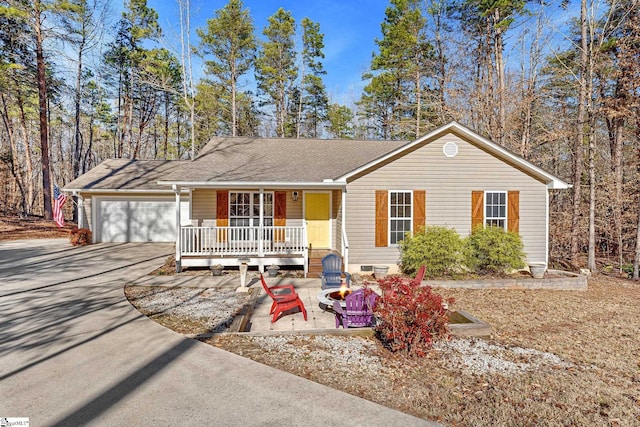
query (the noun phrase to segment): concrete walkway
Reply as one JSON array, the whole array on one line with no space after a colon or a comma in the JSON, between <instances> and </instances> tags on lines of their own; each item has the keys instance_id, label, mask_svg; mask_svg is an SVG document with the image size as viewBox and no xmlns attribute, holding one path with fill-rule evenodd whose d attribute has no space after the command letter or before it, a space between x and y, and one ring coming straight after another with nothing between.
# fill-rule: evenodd
<instances>
[{"instance_id":1,"label":"concrete walkway","mask_svg":"<svg viewBox=\"0 0 640 427\"><path fill-rule=\"evenodd\" d=\"M168 425L219 426L310 425L429 425L433 424L263 365L182 336L162 327L138 313L126 300L123 293L123 284L144 280L146 274L162 264L173 245L153 244L103 244L73 249L66 240L32 240L0 243L0 417L28 417L32 426L66 425L135 426ZM346 411L339 420L330 411L337 400Z\"/></svg>"}]
</instances>

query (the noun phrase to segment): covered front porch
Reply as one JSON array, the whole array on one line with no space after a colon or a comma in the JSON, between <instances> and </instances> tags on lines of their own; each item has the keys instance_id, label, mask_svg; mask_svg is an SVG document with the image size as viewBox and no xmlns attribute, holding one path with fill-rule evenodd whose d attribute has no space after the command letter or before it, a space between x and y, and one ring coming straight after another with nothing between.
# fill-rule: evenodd
<instances>
[{"instance_id":1,"label":"covered front porch","mask_svg":"<svg viewBox=\"0 0 640 427\"><path fill-rule=\"evenodd\" d=\"M264 271L264 267L270 265L297 265L305 267L305 274L308 263L308 253L307 232L305 226L262 226L180 226L180 255L182 267L221 265L225 267L238 266L243 263L258 266L260 271Z\"/></svg>"},{"instance_id":2,"label":"covered front porch","mask_svg":"<svg viewBox=\"0 0 640 427\"><path fill-rule=\"evenodd\" d=\"M299 189L261 188L221 188L196 187L189 188L190 202L189 212L191 224L185 225L180 216L180 210L176 208L176 224L183 224L176 229L176 268L178 272L187 267L209 267L213 266L234 267L245 263L262 271L269 265L301 267L306 275L309 270L309 261L311 250L321 249L338 253L343 257L348 256L348 245L344 228L343 189L307 188ZM180 206L182 195L186 187L174 186L176 206Z\"/></svg>"}]
</instances>

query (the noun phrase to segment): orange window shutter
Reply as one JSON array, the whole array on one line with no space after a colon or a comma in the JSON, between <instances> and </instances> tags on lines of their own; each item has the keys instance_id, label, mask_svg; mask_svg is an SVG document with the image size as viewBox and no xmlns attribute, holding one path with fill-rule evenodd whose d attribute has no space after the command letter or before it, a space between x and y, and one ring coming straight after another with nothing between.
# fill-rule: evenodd
<instances>
[{"instance_id":1,"label":"orange window shutter","mask_svg":"<svg viewBox=\"0 0 640 427\"><path fill-rule=\"evenodd\" d=\"M413 193L414 200L413 201L413 231L414 235L421 232L424 228L426 224L426 191L422 190L414 190Z\"/></svg>"},{"instance_id":2,"label":"orange window shutter","mask_svg":"<svg viewBox=\"0 0 640 427\"><path fill-rule=\"evenodd\" d=\"M274 226L278 227L282 227L286 226L286 202L287 192L283 191L276 191L274 194ZM274 231L274 241L279 242L285 242L285 229L280 229Z\"/></svg>"},{"instance_id":3,"label":"orange window shutter","mask_svg":"<svg viewBox=\"0 0 640 427\"><path fill-rule=\"evenodd\" d=\"M478 227L482 227L484 222L484 191L472 191L472 210L471 227L472 231Z\"/></svg>"},{"instance_id":4,"label":"orange window shutter","mask_svg":"<svg viewBox=\"0 0 640 427\"><path fill-rule=\"evenodd\" d=\"M508 191L508 212L507 225L508 231L512 232L519 233L519 191Z\"/></svg>"},{"instance_id":5,"label":"orange window shutter","mask_svg":"<svg viewBox=\"0 0 640 427\"><path fill-rule=\"evenodd\" d=\"M228 191L222 191L218 190L216 193L216 223L217 227L227 227L229 224L228 211ZM217 230L217 242L226 242L227 238L227 230Z\"/></svg>"},{"instance_id":6,"label":"orange window shutter","mask_svg":"<svg viewBox=\"0 0 640 427\"><path fill-rule=\"evenodd\" d=\"M376 190L375 195L375 216L375 247L384 247L388 246L388 192L384 190Z\"/></svg>"}]
</instances>

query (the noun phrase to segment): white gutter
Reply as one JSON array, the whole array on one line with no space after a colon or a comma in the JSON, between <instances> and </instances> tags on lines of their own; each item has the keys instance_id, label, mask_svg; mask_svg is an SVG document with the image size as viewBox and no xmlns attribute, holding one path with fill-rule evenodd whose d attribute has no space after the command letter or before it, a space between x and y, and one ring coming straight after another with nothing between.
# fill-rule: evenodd
<instances>
[{"instance_id":1,"label":"white gutter","mask_svg":"<svg viewBox=\"0 0 640 427\"><path fill-rule=\"evenodd\" d=\"M157 181L157 185L164 185L171 186L175 185L193 188L227 188L231 189L236 188L248 188L252 187L259 188L267 188L271 189L276 188L291 189L289 188L310 189L316 189L320 188L327 189L338 189L346 186L346 181L325 180L325 182L254 182L232 181L226 182L210 181Z\"/></svg>"},{"instance_id":2,"label":"white gutter","mask_svg":"<svg viewBox=\"0 0 640 427\"><path fill-rule=\"evenodd\" d=\"M130 194L133 193L140 194L144 193L161 194L174 194L174 191L170 189L151 189L147 190L141 189L81 189L83 188L76 189L62 188L61 191L67 192L88 194L95 193L126 193ZM180 189L184 193L189 191L188 189Z\"/></svg>"}]
</instances>

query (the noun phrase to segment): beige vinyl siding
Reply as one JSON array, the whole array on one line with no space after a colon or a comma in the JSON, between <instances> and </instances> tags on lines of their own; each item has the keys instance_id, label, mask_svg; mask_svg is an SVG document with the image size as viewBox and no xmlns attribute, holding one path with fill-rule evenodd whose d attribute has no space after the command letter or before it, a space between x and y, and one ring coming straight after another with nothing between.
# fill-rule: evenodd
<instances>
[{"instance_id":1,"label":"beige vinyl siding","mask_svg":"<svg viewBox=\"0 0 640 427\"><path fill-rule=\"evenodd\" d=\"M202 225L202 219L215 220L216 216L217 201L215 189L194 189L192 192L192 218L198 220L200 225ZM298 191L299 197L297 201L293 201L292 196L292 190L287 190L286 203L287 226L302 226L302 191ZM232 191L247 192L260 192L256 189L241 189ZM265 192L274 192L275 190L266 189Z\"/></svg>"},{"instance_id":2,"label":"beige vinyl siding","mask_svg":"<svg viewBox=\"0 0 640 427\"><path fill-rule=\"evenodd\" d=\"M199 189L192 189L192 219L198 221L198 225L202 225L202 220L214 220L216 217L216 190L212 189Z\"/></svg>"},{"instance_id":3,"label":"beige vinyl siding","mask_svg":"<svg viewBox=\"0 0 640 427\"><path fill-rule=\"evenodd\" d=\"M293 190L287 190L286 207L287 226L294 226L298 227L303 225L303 217L302 213L303 207L303 191L298 190L298 200L293 202L292 195Z\"/></svg>"},{"instance_id":4,"label":"beige vinyl siding","mask_svg":"<svg viewBox=\"0 0 640 427\"><path fill-rule=\"evenodd\" d=\"M450 133L382 166L350 182L347 188L347 227L350 246L350 265L393 264L399 262L400 254L398 246L375 248L375 190L426 190L426 225L442 225L454 228L463 236L467 236L471 228L471 194L472 190L497 191L520 190L520 232L529 261L546 261L546 220L547 192L546 185L462 139ZM458 154L450 159L443 154L443 145L450 140L458 145Z\"/></svg>"}]
</instances>

